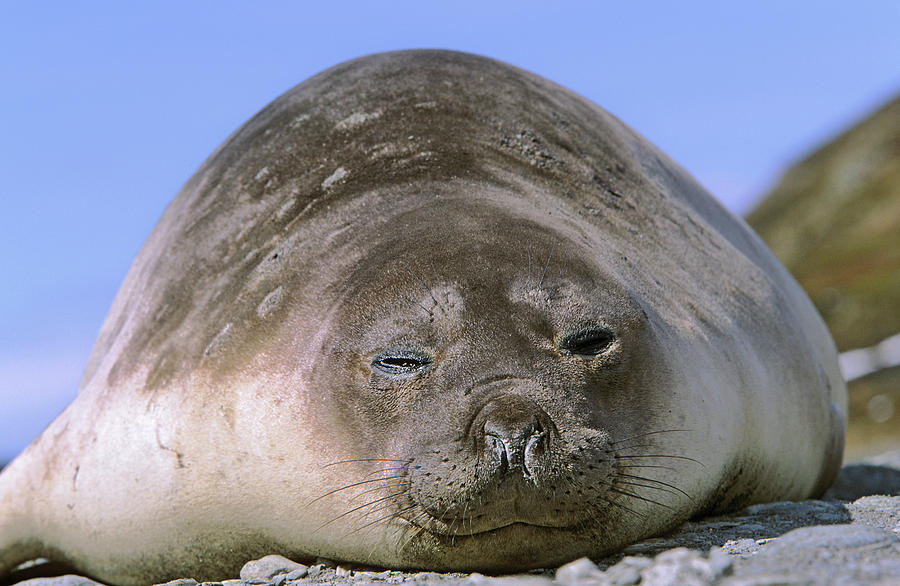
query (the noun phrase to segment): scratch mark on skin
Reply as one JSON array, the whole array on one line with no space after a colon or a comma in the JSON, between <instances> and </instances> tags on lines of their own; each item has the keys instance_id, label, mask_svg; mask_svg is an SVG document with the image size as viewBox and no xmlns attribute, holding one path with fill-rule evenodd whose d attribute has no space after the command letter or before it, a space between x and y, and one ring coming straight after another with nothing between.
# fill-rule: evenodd
<instances>
[{"instance_id":1,"label":"scratch mark on skin","mask_svg":"<svg viewBox=\"0 0 900 586\"><path fill-rule=\"evenodd\" d=\"M536 288L541 289L549 268L551 259L556 248L557 241L554 241L553 246L552 246L545 265L539 282Z\"/></svg>"},{"instance_id":2,"label":"scratch mark on skin","mask_svg":"<svg viewBox=\"0 0 900 586\"><path fill-rule=\"evenodd\" d=\"M348 130L354 128L372 120L378 119L381 115L381 111L376 111L374 112L355 112L337 123L335 127L336 130Z\"/></svg>"},{"instance_id":3,"label":"scratch mark on skin","mask_svg":"<svg viewBox=\"0 0 900 586\"><path fill-rule=\"evenodd\" d=\"M266 295L266 296L257 307L256 312L260 318L265 318L275 310L282 300L283 290L283 286L279 285L279 286Z\"/></svg>"},{"instance_id":4,"label":"scratch mark on skin","mask_svg":"<svg viewBox=\"0 0 900 586\"><path fill-rule=\"evenodd\" d=\"M232 327L232 323L228 322L219 333L214 336L204 351L204 356L210 356L222 347L222 346L228 339L230 335L230 331Z\"/></svg>"},{"instance_id":5,"label":"scratch mark on skin","mask_svg":"<svg viewBox=\"0 0 900 586\"><path fill-rule=\"evenodd\" d=\"M305 113L295 118L288 124L288 128L293 129L299 128L306 121L310 119L310 115L307 113Z\"/></svg>"},{"instance_id":6,"label":"scratch mark on skin","mask_svg":"<svg viewBox=\"0 0 900 586\"><path fill-rule=\"evenodd\" d=\"M321 186L323 190L327 190L333 186L334 184L343 179L350 173L342 167L338 167L333 173L322 182Z\"/></svg>"},{"instance_id":7,"label":"scratch mark on skin","mask_svg":"<svg viewBox=\"0 0 900 586\"><path fill-rule=\"evenodd\" d=\"M178 451L172 448L168 447L162 443L159 433L159 429L157 427L156 434L156 440L159 447L164 450L171 452L175 454L177 459L178 468L185 468L183 461L183 455Z\"/></svg>"}]
</instances>

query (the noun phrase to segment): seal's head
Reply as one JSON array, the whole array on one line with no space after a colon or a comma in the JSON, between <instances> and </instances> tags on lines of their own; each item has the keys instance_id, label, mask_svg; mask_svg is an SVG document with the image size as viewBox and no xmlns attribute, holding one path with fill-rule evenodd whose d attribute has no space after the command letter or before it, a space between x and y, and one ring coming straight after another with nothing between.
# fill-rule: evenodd
<instances>
[{"instance_id":1,"label":"seal's head","mask_svg":"<svg viewBox=\"0 0 900 586\"><path fill-rule=\"evenodd\" d=\"M323 390L318 415L343 432L323 438L322 451L333 455L334 483L327 486L320 500L336 499L343 504L324 525L392 544L390 555L406 565L436 568L518 569L552 564L627 542L647 523L659 526L660 520L646 518L654 507L686 511L698 465L680 445L708 433L706 424L683 429L688 404L680 392L660 392L678 383L671 364L679 353L665 351L666 326L616 272L615 250L560 224L460 198L433 197L425 206L395 216L396 231L366 250L332 295L309 385ZM668 514L663 524L677 523L686 515ZM691 436L669 437L662 449L654 436ZM372 240L364 227L354 237ZM690 408L694 418L703 407Z\"/></svg>"}]
</instances>

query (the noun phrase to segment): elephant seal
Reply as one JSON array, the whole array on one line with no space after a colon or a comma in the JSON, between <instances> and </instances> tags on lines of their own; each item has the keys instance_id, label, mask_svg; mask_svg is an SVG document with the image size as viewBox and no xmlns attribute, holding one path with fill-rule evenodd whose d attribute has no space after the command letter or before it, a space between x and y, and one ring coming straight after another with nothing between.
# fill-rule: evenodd
<instances>
[{"instance_id":1,"label":"elephant seal","mask_svg":"<svg viewBox=\"0 0 900 586\"><path fill-rule=\"evenodd\" d=\"M0 475L0 569L39 555L64 562L104 582L136 585L184 576L213 581L235 575L243 562L270 552L305 561L317 556L390 568L499 572L553 565L584 555L599 556L698 516L774 499L801 499L822 493L840 467L846 399L832 341L806 296L755 235L676 165L622 123L588 101L544 79L490 59L441 50L372 55L336 66L291 89L246 123L208 159L168 207L132 266L96 341L77 399Z\"/></svg>"}]
</instances>

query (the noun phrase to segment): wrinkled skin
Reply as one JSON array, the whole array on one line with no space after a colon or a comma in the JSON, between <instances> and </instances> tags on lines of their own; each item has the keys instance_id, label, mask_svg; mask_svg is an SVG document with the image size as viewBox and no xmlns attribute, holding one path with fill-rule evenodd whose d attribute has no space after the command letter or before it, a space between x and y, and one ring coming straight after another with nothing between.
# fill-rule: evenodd
<instances>
[{"instance_id":1,"label":"wrinkled skin","mask_svg":"<svg viewBox=\"0 0 900 586\"><path fill-rule=\"evenodd\" d=\"M0 476L0 573L41 554L109 583L140 584L186 576L208 581L234 576L245 560L274 552L303 561L319 556L386 567L502 571L558 564L583 555L601 555L700 515L769 500L807 498L826 489L840 465L846 397L831 339L805 295L749 229L725 211L682 170L608 113L556 85L503 64L462 53L423 51L377 55L339 65L297 86L255 116L214 153L172 202L135 261L104 324L74 403Z\"/></svg>"}]
</instances>

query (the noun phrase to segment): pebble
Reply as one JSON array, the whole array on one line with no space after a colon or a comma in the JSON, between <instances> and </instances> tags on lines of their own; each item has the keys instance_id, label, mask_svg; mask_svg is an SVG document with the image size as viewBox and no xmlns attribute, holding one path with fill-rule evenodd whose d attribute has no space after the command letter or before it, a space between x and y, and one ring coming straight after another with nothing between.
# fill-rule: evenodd
<instances>
[{"instance_id":1,"label":"pebble","mask_svg":"<svg viewBox=\"0 0 900 586\"><path fill-rule=\"evenodd\" d=\"M584 557L561 566L556 572L555 577L556 582L564 586L575 586L596 579L602 572L598 566L588 558Z\"/></svg>"},{"instance_id":2,"label":"pebble","mask_svg":"<svg viewBox=\"0 0 900 586\"><path fill-rule=\"evenodd\" d=\"M66 575L57 577L35 578L19 583L18 586L104 586L104 585L84 577L76 575Z\"/></svg>"},{"instance_id":3,"label":"pebble","mask_svg":"<svg viewBox=\"0 0 900 586\"><path fill-rule=\"evenodd\" d=\"M242 568L240 572L241 581L248 582L260 580L263 585L276 576L300 571L309 570L303 565L278 555L269 555L258 560L254 560L246 563Z\"/></svg>"}]
</instances>

